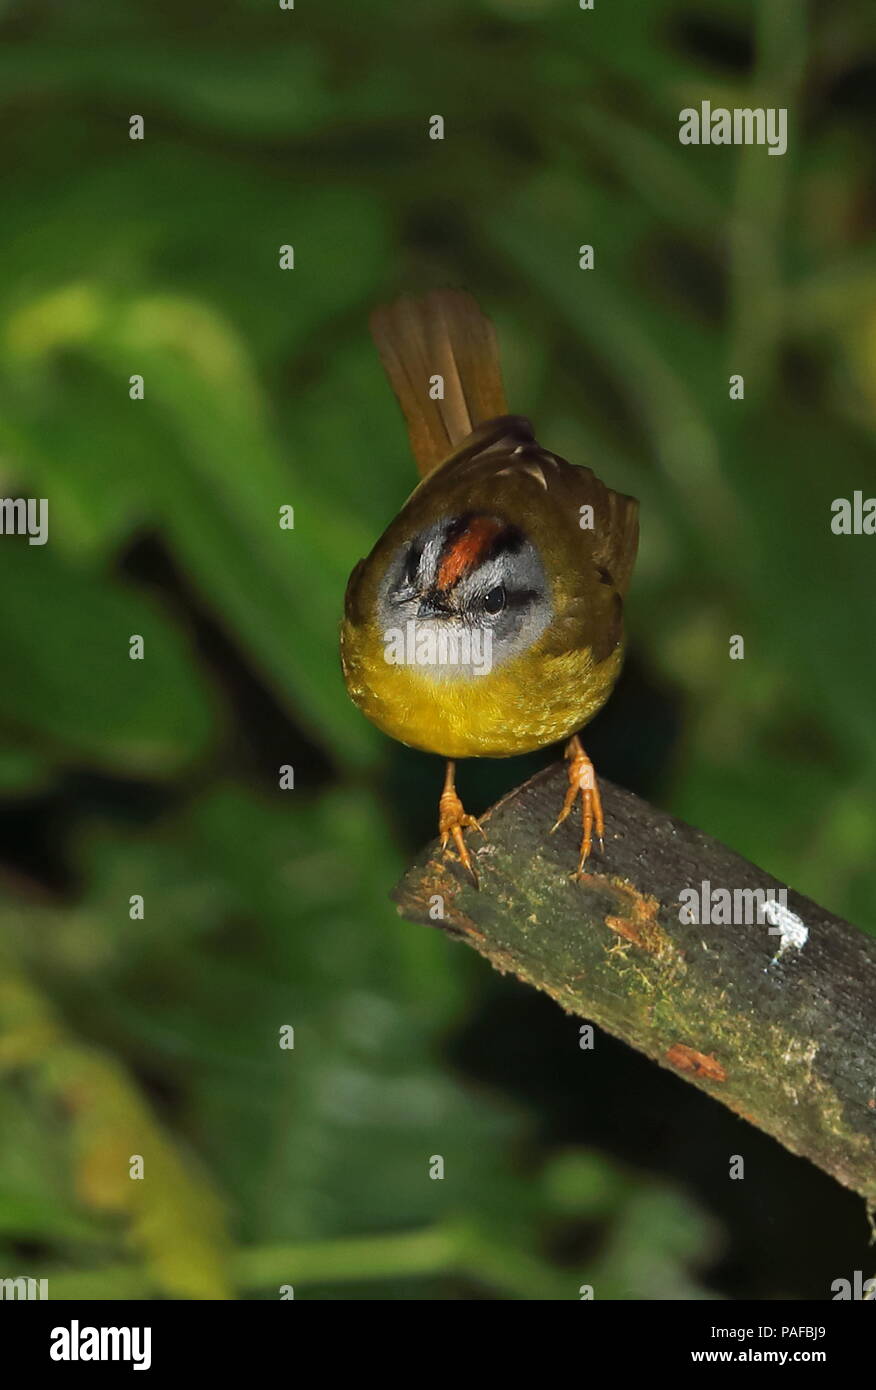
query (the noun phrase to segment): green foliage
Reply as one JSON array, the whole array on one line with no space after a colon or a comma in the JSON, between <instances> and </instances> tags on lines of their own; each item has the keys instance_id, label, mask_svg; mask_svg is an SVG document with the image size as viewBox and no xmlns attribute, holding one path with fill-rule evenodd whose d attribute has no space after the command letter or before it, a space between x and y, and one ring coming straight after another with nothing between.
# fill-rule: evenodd
<instances>
[{"instance_id":1,"label":"green foliage","mask_svg":"<svg viewBox=\"0 0 876 1390\"><path fill-rule=\"evenodd\" d=\"M398 828L414 810L386 796L391 751L346 700L335 647L345 581L415 481L400 421L366 334L369 307L400 289L465 283L497 317L512 405L532 415L543 441L642 499L642 553L629 613L633 645L656 688L662 682L684 710L683 738L659 790L661 802L872 931L876 851L876 615L871 538L831 535L829 502L868 485L863 460L876 423L876 258L864 217L873 153L865 108L829 106L822 92L873 50L874 16L849 0L817 12L773 0L599 5L592 15L559 0L307 6L290 11L240 0L205 17L199 4L55 7L3 6L4 212L0 233L0 465L4 493L50 499L50 544L1 543L0 793L11 804L64 804L51 843L66 886L14 863L0 917L8 952L0 995L0 1263L12 1273L35 1247L55 1297L272 1296L287 1282L307 1296L574 1298L590 1282L600 1297L707 1297L698 1273L720 1244L691 1200L588 1149L554 1149L527 1108L448 1062L449 1043L476 1017L489 987L480 964L439 936L400 923L386 900L403 862ZM680 147L676 112L700 100L790 107L789 154ZM242 752L263 707L234 705L229 653L288 723L267 779ZM143 541L156 544L176 582L129 564ZM120 815L75 784L96 774L117 789ZM280 791L280 762L316 769ZM448 122L444 143L425 138L434 109ZM746 375L745 402L727 400L732 372ZM578 270L580 244L595 244L596 270ZM146 141L128 141L131 113L145 116ZM745 661L727 660L731 634L745 635ZM444 1155L446 1180L428 1180L430 1155ZM145 660L128 660L130 635L144 636ZM144 1155L146 1180L128 1179L132 1154ZM295 270L277 267L285 243L295 245ZM144 920L128 915L131 894L144 895ZM295 1026L295 1049L279 1048L282 1026ZM144 400L128 397L132 375L145 378ZM662 755L646 726L647 766Z\"/></svg>"}]
</instances>

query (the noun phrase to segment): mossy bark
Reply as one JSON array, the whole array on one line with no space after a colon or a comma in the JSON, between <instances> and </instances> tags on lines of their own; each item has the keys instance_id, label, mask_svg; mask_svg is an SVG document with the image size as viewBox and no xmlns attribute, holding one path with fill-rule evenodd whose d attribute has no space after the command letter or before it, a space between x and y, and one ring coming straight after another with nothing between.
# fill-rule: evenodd
<instances>
[{"instance_id":1,"label":"mossy bark","mask_svg":"<svg viewBox=\"0 0 876 1390\"><path fill-rule=\"evenodd\" d=\"M481 884L477 892L453 855L442 856L436 844L407 873L393 895L404 918L441 928L474 947L495 966L548 993L566 1010L595 1023L686 1079L865 1197L872 1211L876 1188L876 941L773 879L719 843L601 780L607 834L604 854L594 853L580 882L568 877L576 863L580 821L575 815L549 836L567 785L564 765L556 765L517 789L482 817L487 842L468 832ZM705 880L715 889L787 891L787 905L808 931L804 944L785 943L762 919L720 926L682 920L682 890L700 887Z\"/></svg>"}]
</instances>

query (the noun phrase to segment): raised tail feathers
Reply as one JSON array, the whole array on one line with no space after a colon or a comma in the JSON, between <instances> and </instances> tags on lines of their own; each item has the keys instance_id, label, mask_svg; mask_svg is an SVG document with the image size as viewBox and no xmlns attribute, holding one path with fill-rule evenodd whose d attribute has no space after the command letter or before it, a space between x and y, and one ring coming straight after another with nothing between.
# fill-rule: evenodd
<instances>
[{"instance_id":1,"label":"raised tail feathers","mask_svg":"<svg viewBox=\"0 0 876 1390\"><path fill-rule=\"evenodd\" d=\"M384 368L403 411L415 460L422 477L432 472L481 422L509 413L502 380L495 328L469 293L460 290L434 290L420 299L404 296L388 306L379 306L371 315L370 328ZM443 399L432 399L436 391L435 376L443 380Z\"/></svg>"}]
</instances>

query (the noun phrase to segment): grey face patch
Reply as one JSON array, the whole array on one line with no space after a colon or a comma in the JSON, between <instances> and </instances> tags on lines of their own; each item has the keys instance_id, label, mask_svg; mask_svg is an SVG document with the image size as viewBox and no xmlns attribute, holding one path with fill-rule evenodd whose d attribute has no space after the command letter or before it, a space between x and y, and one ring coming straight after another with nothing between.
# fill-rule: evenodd
<instances>
[{"instance_id":1,"label":"grey face patch","mask_svg":"<svg viewBox=\"0 0 876 1390\"><path fill-rule=\"evenodd\" d=\"M438 681L479 678L523 652L537 640L552 619L550 588L538 550L520 531L496 518L465 516L445 519L403 543L389 566L379 591L376 617L383 635L386 659L394 664L409 664ZM468 549L465 542L473 523L486 531L482 540ZM462 541L462 559L448 566L448 558Z\"/></svg>"}]
</instances>

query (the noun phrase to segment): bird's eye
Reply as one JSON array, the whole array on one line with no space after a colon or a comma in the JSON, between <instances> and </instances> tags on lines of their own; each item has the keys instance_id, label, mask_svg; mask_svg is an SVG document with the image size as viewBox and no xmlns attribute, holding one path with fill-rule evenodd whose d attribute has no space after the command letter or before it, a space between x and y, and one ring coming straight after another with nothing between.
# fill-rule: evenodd
<instances>
[{"instance_id":1,"label":"bird's eye","mask_svg":"<svg viewBox=\"0 0 876 1390\"><path fill-rule=\"evenodd\" d=\"M503 585L499 585L488 591L484 598L483 603L484 608L487 613L493 615L500 613L504 609L506 602L506 593Z\"/></svg>"}]
</instances>

